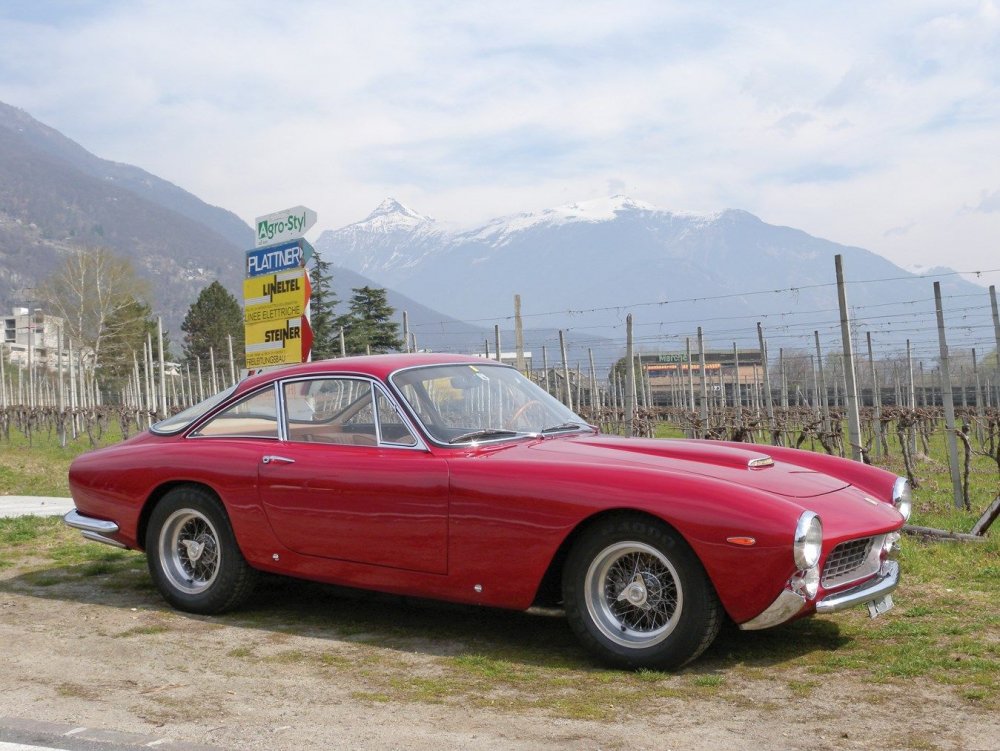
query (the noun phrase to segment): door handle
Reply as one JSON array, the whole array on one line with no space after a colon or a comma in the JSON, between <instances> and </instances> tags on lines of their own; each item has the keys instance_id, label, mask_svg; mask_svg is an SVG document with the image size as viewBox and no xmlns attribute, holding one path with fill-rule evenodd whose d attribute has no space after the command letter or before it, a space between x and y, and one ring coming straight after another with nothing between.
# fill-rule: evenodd
<instances>
[{"instance_id":1,"label":"door handle","mask_svg":"<svg viewBox=\"0 0 1000 751\"><path fill-rule=\"evenodd\" d=\"M262 459L263 464L268 464L274 462L287 464L291 464L295 462L295 460L287 457L276 455L265 455Z\"/></svg>"}]
</instances>

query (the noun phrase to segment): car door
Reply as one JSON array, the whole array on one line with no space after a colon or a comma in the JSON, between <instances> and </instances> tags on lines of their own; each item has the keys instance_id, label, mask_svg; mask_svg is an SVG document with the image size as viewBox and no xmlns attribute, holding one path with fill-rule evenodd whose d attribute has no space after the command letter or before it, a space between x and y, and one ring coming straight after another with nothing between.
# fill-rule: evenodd
<instances>
[{"instance_id":1,"label":"car door","mask_svg":"<svg viewBox=\"0 0 1000 751\"><path fill-rule=\"evenodd\" d=\"M284 545L300 554L440 574L447 574L448 470L445 461L428 451L390 397L375 382L363 377L322 377L285 381L280 388L284 417L282 440L261 458L258 470L260 498L275 533Z\"/></svg>"}]
</instances>

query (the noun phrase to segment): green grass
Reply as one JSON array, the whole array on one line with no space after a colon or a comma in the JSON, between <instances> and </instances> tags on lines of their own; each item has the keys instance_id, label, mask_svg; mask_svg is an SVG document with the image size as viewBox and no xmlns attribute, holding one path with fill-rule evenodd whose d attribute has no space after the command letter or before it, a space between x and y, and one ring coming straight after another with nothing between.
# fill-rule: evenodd
<instances>
[{"instance_id":1,"label":"green grass","mask_svg":"<svg viewBox=\"0 0 1000 751\"><path fill-rule=\"evenodd\" d=\"M18 495L64 497L70 496L67 476L70 463L77 456L93 448L86 433L81 432L76 439L69 438L66 447L61 446L55 430L44 430L34 433L30 440L12 426L7 439L0 438L0 495ZM121 441L121 431L119 426L111 424L98 441L98 447L110 445Z\"/></svg>"},{"instance_id":2,"label":"green grass","mask_svg":"<svg viewBox=\"0 0 1000 751\"><path fill-rule=\"evenodd\" d=\"M230 650L227 656L252 670L313 670L331 681L364 680L365 690L351 692L356 700L366 702L458 703L513 712L531 711L558 717L601 721L643 712L651 697L685 701L718 700L737 705L765 691L778 691L775 702L811 697L826 689L832 675L864 684L906 687L916 682L949 692L972 711L1000 711L1000 541L1000 524L984 543L932 542L905 536L900 557L904 577L892 611L871 621L862 607L757 633L726 629L698 661L676 675L648 670L629 672L601 669L580 649L563 619L407 601L339 590L306 582L266 579L254 600L241 611L212 619L219 628L252 629L252 642ZM0 518L0 591L18 591L58 600L80 586L96 589L95 598L110 603L122 597L167 611L151 585L142 555L84 541L56 518ZM972 474L974 511L955 511L941 436L932 443L932 459L917 462L914 523L967 531L996 492L996 469L988 460L977 460ZM53 474L47 463L59 452L65 465L80 446L65 450L43 446L38 435L34 447L19 455L26 471ZM153 622L113 635L140 641L184 627ZM24 493L31 486L17 485L2 492ZM898 455L886 466L901 473Z\"/></svg>"}]
</instances>

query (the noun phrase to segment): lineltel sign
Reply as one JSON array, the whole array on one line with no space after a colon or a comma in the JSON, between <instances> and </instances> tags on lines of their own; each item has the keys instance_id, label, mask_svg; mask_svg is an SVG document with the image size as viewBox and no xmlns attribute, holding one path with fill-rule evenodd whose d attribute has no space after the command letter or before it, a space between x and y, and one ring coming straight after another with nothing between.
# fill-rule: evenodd
<instances>
[{"instance_id":1,"label":"lineltel sign","mask_svg":"<svg viewBox=\"0 0 1000 751\"><path fill-rule=\"evenodd\" d=\"M300 237L314 225L317 219L316 212L303 206L298 206L256 218L255 222L256 232L256 243L257 247L280 243Z\"/></svg>"},{"instance_id":2,"label":"lineltel sign","mask_svg":"<svg viewBox=\"0 0 1000 751\"><path fill-rule=\"evenodd\" d=\"M273 274L250 277L244 280L244 318L247 368L255 368L298 363L308 361L312 340L309 322L309 305L311 286L307 271L303 267Z\"/></svg>"},{"instance_id":3,"label":"lineltel sign","mask_svg":"<svg viewBox=\"0 0 1000 751\"><path fill-rule=\"evenodd\" d=\"M306 269L294 269L274 274L245 278L243 288L244 310L244 320L247 325L286 318L297 317L306 314L306 307L310 298L311 287Z\"/></svg>"},{"instance_id":4,"label":"lineltel sign","mask_svg":"<svg viewBox=\"0 0 1000 751\"><path fill-rule=\"evenodd\" d=\"M314 254L314 249L308 242L300 238L296 240L255 248L246 251L246 277L250 278L267 274L273 274L303 267Z\"/></svg>"}]
</instances>

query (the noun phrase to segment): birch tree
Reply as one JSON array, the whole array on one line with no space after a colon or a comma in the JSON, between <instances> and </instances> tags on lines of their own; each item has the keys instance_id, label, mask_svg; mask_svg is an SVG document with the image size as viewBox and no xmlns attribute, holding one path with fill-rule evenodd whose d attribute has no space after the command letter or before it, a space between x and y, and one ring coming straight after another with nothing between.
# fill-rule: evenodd
<instances>
[{"instance_id":1,"label":"birch tree","mask_svg":"<svg viewBox=\"0 0 1000 751\"><path fill-rule=\"evenodd\" d=\"M63 318L66 332L70 340L74 341L93 367L100 366L102 346L108 337L118 334L117 327L128 325L129 317L122 314L138 300L144 300L148 293L148 285L137 277L130 261L105 248L92 248L69 254L61 266L44 281L40 289L47 310Z\"/></svg>"}]
</instances>

